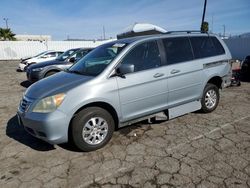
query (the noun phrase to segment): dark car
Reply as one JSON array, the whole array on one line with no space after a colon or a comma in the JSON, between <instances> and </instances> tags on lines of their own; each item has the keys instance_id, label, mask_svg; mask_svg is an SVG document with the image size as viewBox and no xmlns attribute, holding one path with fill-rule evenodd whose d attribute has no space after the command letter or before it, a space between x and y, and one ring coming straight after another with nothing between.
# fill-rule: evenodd
<instances>
[{"instance_id":1,"label":"dark car","mask_svg":"<svg viewBox=\"0 0 250 188\"><path fill-rule=\"evenodd\" d=\"M246 57L242 64L241 69L241 76L245 79L250 79L250 55Z\"/></svg>"},{"instance_id":2,"label":"dark car","mask_svg":"<svg viewBox=\"0 0 250 188\"><path fill-rule=\"evenodd\" d=\"M27 78L30 82L35 82L39 80L52 75L56 73L66 69L73 65L76 62L92 50L93 49L76 48L78 49L71 49L67 51L56 59L56 60L53 61L49 61L37 64L32 65L29 67L28 68L26 72Z\"/></svg>"}]
</instances>

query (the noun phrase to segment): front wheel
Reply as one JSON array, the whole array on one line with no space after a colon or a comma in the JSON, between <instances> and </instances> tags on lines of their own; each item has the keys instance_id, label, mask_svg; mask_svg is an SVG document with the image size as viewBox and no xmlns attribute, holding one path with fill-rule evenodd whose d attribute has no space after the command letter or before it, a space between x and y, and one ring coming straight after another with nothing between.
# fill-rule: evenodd
<instances>
[{"instance_id":1,"label":"front wheel","mask_svg":"<svg viewBox=\"0 0 250 188\"><path fill-rule=\"evenodd\" d=\"M203 94L201 102L202 107L201 110L205 113L209 113L215 110L218 105L220 96L219 95L219 90L217 86L213 84L209 83L208 83L205 88L203 92Z\"/></svg>"},{"instance_id":2,"label":"front wheel","mask_svg":"<svg viewBox=\"0 0 250 188\"><path fill-rule=\"evenodd\" d=\"M77 114L74 118L72 122L71 131L71 137L74 144L77 148L83 151L91 151L96 150L102 147L108 143L112 136L115 126L113 118L110 114L110 113L103 109L99 107L91 107L84 109L78 113Z\"/></svg>"},{"instance_id":3,"label":"front wheel","mask_svg":"<svg viewBox=\"0 0 250 188\"><path fill-rule=\"evenodd\" d=\"M55 74L59 71L50 71L46 73L44 77L45 77L45 78Z\"/></svg>"}]
</instances>

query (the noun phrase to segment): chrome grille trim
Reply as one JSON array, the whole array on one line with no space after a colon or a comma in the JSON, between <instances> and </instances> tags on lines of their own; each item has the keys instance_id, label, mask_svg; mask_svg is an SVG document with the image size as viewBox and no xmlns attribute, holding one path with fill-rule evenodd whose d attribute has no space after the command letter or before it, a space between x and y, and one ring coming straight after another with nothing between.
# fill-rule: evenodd
<instances>
[{"instance_id":1,"label":"chrome grille trim","mask_svg":"<svg viewBox=\"0 0 250 188\"><path fill-rule=\"evenodd\" d=\"M24 112L26 112L29 108L29 107L32 102L32 100L27 98L27 97L24 96L20 102L19 109L19 111L23 113Z\"/></svg>"}]
</instances>

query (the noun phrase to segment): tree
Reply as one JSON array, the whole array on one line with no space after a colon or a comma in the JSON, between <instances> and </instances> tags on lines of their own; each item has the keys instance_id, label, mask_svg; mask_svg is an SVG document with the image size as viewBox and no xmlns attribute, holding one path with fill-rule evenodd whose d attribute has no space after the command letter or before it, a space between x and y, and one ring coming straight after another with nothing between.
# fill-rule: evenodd
<instances>
[{"instance_id":1,"label":"tree","mask_svg":"<svg viewBox=\"0 0 250 188\"><path fill-rule=\"evenodd\" d=\"M11 28L5 28L7 29L1 28L0 29L0 40L6 41L7 40L11 40L12 41L17 39L14 37L16 35L9 29Z\"/></svg>"},{"instance_id":2,"label":"tree","mask_svg":"<svg viewBox=\"0 0 250 188\"><path fill-rule=\"evenodd\" d=\"M201 28L201 32L208 32L209 30L209 26L208 22L204 21L202 24Z\"/></svg>"}]
</instances>

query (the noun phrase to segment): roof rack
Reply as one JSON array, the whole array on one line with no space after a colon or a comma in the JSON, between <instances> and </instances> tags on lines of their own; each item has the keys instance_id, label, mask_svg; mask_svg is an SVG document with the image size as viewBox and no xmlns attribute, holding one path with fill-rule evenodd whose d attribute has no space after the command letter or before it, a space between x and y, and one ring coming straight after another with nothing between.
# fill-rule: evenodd
<instances>
[{"instance_id":1,"label":"roof rack","mask_svg":"<svg viewBox=\"0 0 250 188\"><path fill-rule=\"evenodd\" d=\"M180 33L189 33L187 34L194 33L208 33L206 32L201 31L199 30L185 30L181 31L169 31L164 34Z\"/></svg>"}]
</instances>

